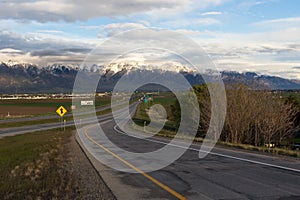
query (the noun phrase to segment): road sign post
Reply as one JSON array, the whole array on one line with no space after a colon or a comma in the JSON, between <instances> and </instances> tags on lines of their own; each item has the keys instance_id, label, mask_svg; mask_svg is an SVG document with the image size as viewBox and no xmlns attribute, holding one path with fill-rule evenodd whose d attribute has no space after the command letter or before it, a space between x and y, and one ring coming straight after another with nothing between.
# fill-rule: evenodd
<instances>
[{"instance_id":1,"label":"road sign post","mask_svg":"<svg viewBox=\"0 0 300 200\"><path fill-rule=\"evenodd\" d=\"M67 110L62 106L60 106L56 111L56 112L60 117L61 129L63 129L63 122L64 124L64 130L65 132L65 128L66 120L63 121L63 117L67 112Z\"/></svg>"}]
</instances>

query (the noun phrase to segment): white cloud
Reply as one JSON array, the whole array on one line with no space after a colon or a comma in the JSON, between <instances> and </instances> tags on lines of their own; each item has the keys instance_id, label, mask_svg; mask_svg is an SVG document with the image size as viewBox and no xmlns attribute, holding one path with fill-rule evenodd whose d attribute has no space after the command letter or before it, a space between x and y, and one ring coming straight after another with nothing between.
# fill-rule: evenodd
<instances>
[{"instance_id":1,"label":"white cloud","mask_svg":"<svg viewBox=\"0 0 300 200\"><path fill-rule=\"evenodd\" d=\"M209 7L218 6L227 2L232 1L230 0L201 0L201 2L200 2L197 0L195 0L195 5L197 5L197 7L201 8L205 8Z\"/></svg>"},{"instance_id":2,"label":"white cloud","mask_svg":"<svg viewBox=\"0 0 300 200\"><path fill-rule=\"evenodd\" d=\"M42 0L34 1L29 0L25 1L0 1L0 18L5 19L30 20L34 20L42 22L55 21L62 21L60 20L68 21L87 20L91 18L118 16L126 16L137 13L142 13L162 8L171 10L175 8L184 6L189 3L189 0L176 1L168 0L130 0L126 1L120 0L105 0L101 1L95 0Z\"/></svg>"},{"instance_id":3,"label":"white cloud","mask_svg":"<svg viewBox=\"0 0 300 200\"><path fill-rule=\"evenodd\" d=\"M214 62L216 62L218 66L221 70L252 71L289 78L296 78L300 79L299 71L291 69L295 66L300 66L300 57L299 59L300 51L300 28L296 28L288 28L288 29L259 32L245 33L230 33L218 32L204 31L199 34L192 35L192 32L189 36L194 38L198 43L201 46L209 53Z\"/></svg>"},{"instance_id":4,"label":"white cloud","mask_svg":"<svg viewBox=\"0 0 300 200\"><path fill-rule=\"evenodd\" d=\"M273 1L275 0L248 0L246 1L241 1L241 3L239 3L237 7L239 8L237 9L247 10L253 7L268 3L272 2Z\"/></svg>"},{"instance_id":5,"label":"white cloud","mask_svg":"<svg viewBox=\"0 0 300 200\"><path fill-rule=\"evenodd\" d=\"M108 24L104 26L101 26L100 30L100 34L102 35L106 35L106 36L110 37L116 34L126 31L134 29L138 29L145 28L145 26L144 24L136 23L111 23L113 24Z\"/></svg>"},{"instance_id":6,"label":"white cloud","mask_svg":"<svg viewBox=\"0 0 300 200\"><path fill-rule=\"evenodd\" d=\"M182 19L172 20L166 21L159 23L160 26L174 29L179 29L191 27L195 27L200 28L198 27L206 26L217 25L222 24L222 22L216 19L212 18L192 18L188 19Z\"/></svg>"},{"instance_id":7,"label":"white cloud","mask_svg":"<svg viewBox=\"0 0 300 200\"><path fill-rule=\"evenodd\" d=\"M245 46L242 44L249 44L253 43L258 44L262 44L266 43L268 44L281 43L283 44L288 43L296 45L300 44L300 27L297 27L293 28L289 28L278 30L269 30L257 32L244 33L226 32L216 32L208 31L206 32L209 37L211 42L225 43L229 43L239 45L242 47Z\"/></svg>"},{"instance_id":8,"label":"white cloud","mask_svg":"<svg viewBox=\"0 0 300 200\"><path fill-rule=\"evenodd\" d=\"M0 53L11 54L22 54L22 51L16 49L10 48L3 48L5 49L0 49Z\"/></svg>"},{"instance_id":9,"label":"white cloud","mask_svg":"<svg viewBox=\"0 0 300 200\"><path fill-rule=\"evenodd\" d=\"M41 33L57 34L61 34L65 32L58 30L39 30L36 32Z\"/></svg>"},{"instance_id":10,"label":"white cloud","mask_svg":"<svg viewBox=\"0 0 300 200\"><path fill-rule=\"evenodd\" d=\"M207 12L201 13L202 16L215 15L221 15L222 13L223 12L212 11L211 12Z\"/></svg>"},{"instance_id":11,"label":"white cloud","mask_svg":"<svg viewBox=\"0 0 300 200\"><path fill-rule=\"evenodd\" d=\"M200 36L206 33L203 33L205 32L191 30L187 29L177 29L176 32L177 32L184 35L188 37L195 37Z\"/></svg>"},{"instance_id":12,"label":"white cloud","mask_svg":"<svg viewBox=\"0 0 300 200\"><path fill-rule=\"evenodd\" d=\"M150 11L145 12L144 14L147 18L151 20L153 26L158 26L162 24L164 24L163 25L173 21L178 21L178 25L176 27L180 26L181 22L181 20L186 19L193 25L193 21L197 20L197 19L190 17L186 17L189 16L192 12L193 14L201 12L203 12L207 9L211 7L219 6L233 0L200 0L202 1L196 0L186 0L186 3L183 4L179 6L175 6L171 9L163 8L154 9ZM212 24L218 24L221 22L215 20L208 19L202 21L202 24L207 24L211 25ZM167 28L169 27L165 27L163 28ZM176 26L171 26L174 27Z\"/></svg>"},{"instance_id":13,"label":"white cloud","mask_svg":"<svg viewBox=\"0 0 300 200\"><path fill-rule=\"evenodd\" d=\"M270 20L267 20L259 22L253 23L254 26L257 26L265 28L274 28L281 29L289 27L300 27L300 17L295 17L291 18L282 18Z\"/></svg>"}]
</instances>

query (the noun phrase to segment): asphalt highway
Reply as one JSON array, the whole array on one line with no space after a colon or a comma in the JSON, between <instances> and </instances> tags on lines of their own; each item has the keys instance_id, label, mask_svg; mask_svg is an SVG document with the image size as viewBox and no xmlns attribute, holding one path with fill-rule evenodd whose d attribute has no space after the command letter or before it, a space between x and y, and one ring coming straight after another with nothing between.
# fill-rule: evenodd
<instances>
[{"instance_id":1,"label":"asphalt highway","mask_svg":"<svg viewBox=\"0 0 300 200\"><path fill-rule=\"evenodd\" d=\"M59 128L63 129L64 125L66 127L74 126L75 125L75 121L66 121L66 123L60 122L58 119L58 122L52 123L39 124L33 125L16 127L8 128L0 128L0 138L2 137L11 136L28 133L32 132L39 131L54 129ZM97 116L90 117L84 116L82 118L79 116L86 114L90 114L91 112L92 111L87 111L89 112L81 113L75 118L77 125L84 126L84 125L93 124L97 124L97 123L108 119L112 119L113 117L111 113ZM103 110L110 108L110 106L106 106L96 109L97 112ZM124 108L120 108L116 113L116 115L120 115L124 112ZM134 103L130 105L130 109L135 109L137 103ZM30 118L25 118L22 120L26 120L31 121L37 120L38 117L32 119ZM56 115L55 118L59 118ZM52 119L50 118L45 118L48 119ZM122 104L117 104L120 105ZM14 119L17 120L19 119Z\"/></svg>"},{"instance_id":2,"label":"asphalt highway","mask_svg":"<svg viewBox=\"0 0 300 200\"><path fill-rule=\"evenodd\" d=\"M134 161L117 149L120 148L130 152L141 153L145 153L150 152L168 145L171 139L158 137L144 138L139 138L145 134L141 132L136 135L128 135L117 127L111 114L102 115L97 118L88 118L82 119L81 123L82 127L77 130L77 140L81 145L97 170L118 200L119 199L256 199L300 199L300 159L281 156L274 156L266 154L216 146L210 154L201 160L198 155L201 143L193 143L179 159L167 166L159 170L147 173L135 166L135 162L144 162L147 166L147 161L141 155L139 159ZM48 124L36 125L3 129L0 129L0 137L8 136L41 130L45 130L62 127L60 122ZM136 173L128 173L113 169L98 161L106 157L111 163L115 163L121 168L131 168ZM101 127L107 138L118 148L114 148L100 137L96 128L99 121ZM182 148L184 141L176 143L172 148ZM74 126L74 121L66 122L66 126ZM135 109L136 104L131 105L131 110ZM118 113L122 115L123 111L121 108Z\"/></svg>"},{"instance_id":3,"label":"asphalt highway","mask_svg":"<svg viewBox=\"0 0 300 200\"><path fill-rule=\"evenodd\" d=\"M53 123L47 123L24 126L7 128L0 128L0 138L8 136L12 136L22 134L38 131L48 130L52 129L59 128L63 129L64 125L66 127L74 126L76 121L77 125L78 125L82 126L90 124L97 124L97 123L108 119L112 119L113 117L111 113L97 116L98 117L92 116L83 116L85 115L94 113L93 111L89 110L90 111L81 112L77 114L76 115L75 121L71 120L67 121L66 122L65 124L59 120L58 116L43 116L28 118L13 119L5 120L0 120L0 122L13 122L30 121L34 121L44 119L53 119L57 118L58 120L57 122ZM111 108L110 104L109 106L105 106L95 109L96 113L97 112ZM120 108L120 109L116 111L116 115L120 115L124 112L124 108ZM129 109L135 109L138 103L134 103L130 105ZM66 116L70 116L73 114L71 113L64 115ZM119 106L123 103L119 103L114 106Z\"/></svg>"},{"instance_id":4,"label":"asphalt highway","mask_svg":"<svg viewBox=\"0 0 300 200\"><path fill-rule=\"evenodd\" d=\"M187 151L177 160L168 166L157 171L146 173L134 165L134 161L115 148L108 144L97 134L95 125L89 125L79 130L77 138L89 156L95 167L118 199L256 199L300 199L300 159L265 154L222 147L220 146L215 147L209 155L203 159L199 159L200 143L193 143ZM118 147L128 151L140 153L145 152L150 152L163 147L169 143L170 139L157 137L142 139L137 136L129 136L118 128L113 120L109 119L101 122L101 127L110 141ZM129 173L123 172L110 168L98 161L104 158L104 157L124 168L131 168L137 173ZM180 143L173 148L182 148ZM142 155L139 162L144 162Z\"/></svg>"}]
</instances>

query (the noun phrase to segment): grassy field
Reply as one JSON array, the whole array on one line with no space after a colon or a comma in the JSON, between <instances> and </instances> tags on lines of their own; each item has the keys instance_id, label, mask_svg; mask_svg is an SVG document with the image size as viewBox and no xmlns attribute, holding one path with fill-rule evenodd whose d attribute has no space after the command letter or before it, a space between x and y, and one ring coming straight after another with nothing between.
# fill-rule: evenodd
<instances>
[{"instance_id":1,"label":"grassy field","mask_svg":"<svg viewBox=\"0 0 300 200\"><path fill-rule=\"evenodd\" d=\"M62 106L66 108L69 112L71 111L72 99L15 99L11 100L0 100L0 119L4 119L7 118L9 112L10 118L23 117L29 117L43 115L56 115L55 110L60 106ZM95 100L95 107L97 108L102 106L107 105L110 103L110 99L109 95L104 97L97 97Z\"/></svg>"},{"instance_id":2,"label":"grassy field","mask_svg":"<svg viewBox=\"0 0 300 200\"><path fill-rule=\"evenodd\" d=\"M1 138L0 143L0 200L33 199L72 199L76 200L87 199L115 199L109 189L103 181L77 143L74 136L75 132L74 128L67 128L66 131L57 130L53 130L30 133L16 136Z\"/></svg>"},{"instance_id":3,"label":"grassy field","mask_svg":"<svg viewBox=\"0 0 300 200\"><path fill-rule=\"evenodd\" d=\"M61 132L57 130L46 131L4 138L0 140L0 189L1 199L30 199L30 197L35 197L35 199L46 199L50 196L54 198L59 198L64 192L67 196L73 192L70 186L74 184L71 172L69 172L63 168L64 158L64 145L68 139L73 134L71 129L67 129L67 132Z\"/></svg>"},{"instance_id":4,"label":"grassy field","mask_svg":"<svg viewBox=\"0 0 300 200\"><path fill-rule=\"evenodd\" d=\"M173 93L169 92L163 92L158 95L154 95L153 98L153 102L149 101L148 103L143 102L138 106L137 111L133 119L138 125L143 126L145 120L147 124L150 122L149 114L148 116L149 109L152 105L156 104L160 104L161 105L165 108L167 115L167 120L168 120L165 125L165 128L168 129L173 129L175 128L175 124L173 120L172 106L174 106L176 99L175 95Z\"/></svg>"},{"instance_id":5,"label":"grassy field","mask_svg":"<svg viewBox=\"0 0 300 200\"><path fill-rule=\"evenodd\" d=\"M0 128L7 128L18 127L34 125L40 124L55 123L60 122L60 119L57 114L57 118L49 119L40 119L31 121L15 122L0 123ZM111 113L111 108L109 108L104 110L96 112L96 114L97 116L106 114ZM63 120L69 121L73 121L73 116L67 116L63 117ZM92 112L91 114L87 114L79 115L83 118L94 116L94 115ZM121 105L116 107L114 108L117 109L124 107ZM102 103L102 106L106 105L111 102L107 102L107 104ZM130 104L131 104L136 101L131 101ZM90 107L89 110L90 112Z\"/></svg>"},{"instance_id":6,"label":"grassy field","mask_svg":"<svg viewBox=\"0 0 300 200\"><path fill-rule=\"evenodd\" d=\"M0 128L7 128L18 127L34 125L41 124L53 123L60 122L60 120L58 116L56 119L50 119L36 120L32 121L16 122L12 122L2 123L0 124ZM111 110L110 108L108 109L97 112L96 111L96 115L100 115L107 114L111 112ZM73 116L69 116L67 117L63 117L63 120L69 121L73 121ZM92 116L93 115L85 114L87 115L82 115L83 118L86 117Z\"/></svg>"},{"instance_id":7,"label":"grassy field","mask_svg":"<svg viewBox=\"0 0 300 200\"><path fill-rule=\"evenodd\" d=\"M280 95L285 99L291 98L292 96L293 100L294 98L296 102L300 107L300 92L298 91L299 92L293 91L293 92L291 91L289 92L281 92Z\"/></svg>"},{"instance_id":8,"label":"grassy field","mask_svg":"<svg viewBox=\"0 0 300 200\"><path fill-rule=\"evenodd\" d=\"M57 118L49 119L41 119L30 121L16 122L12 122L0 123L0 128L6 128L19 127L33 125L41 124L54 123L60 122L60 119L58 115L55 112L55 115L57 115ZM104 106L109 104L110 103L110 99L106 98L105 99L101 98L103 99L98 99L98 107ZM96 115L101 115L111 113L111 108L109 108L104 110L96 112ZM67 116L63 117L63 120L69 121L73 121L73 116ZM94 115L92 112L91 114L87 114L79 115L83 118L85 118L90 117ZM124 107L120 105L114 108L117 109ZM90 111L91 107L88 107L88 110L83 109L82 111ZM131 104L136 101L130 101L130 105ZM36 109L41 108L39 107L35 107ZM71 112L70 110L69 113Z\"/></svg>"}]
</instances>

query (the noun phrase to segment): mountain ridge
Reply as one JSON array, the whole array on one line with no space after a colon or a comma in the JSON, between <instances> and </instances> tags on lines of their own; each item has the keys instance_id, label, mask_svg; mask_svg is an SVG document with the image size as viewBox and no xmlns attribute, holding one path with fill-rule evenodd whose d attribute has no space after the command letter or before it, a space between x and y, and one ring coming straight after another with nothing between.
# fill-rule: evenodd
<instances>
[{"instance_id":1,"label":"mountain ridge","mask_svg":"<svg viewBox=\"0 0 300 200\"><path fill-rule=\"evenodd\" d=\"M137 67L133 68L132 66L124 64L115 67L94 65L89 68L87 67L80 68L80 65L72 65L56 64L44 66L39 66L34 64L10 62L11 63L0 62L0 93L10 94L15 93L71 93L76 75L79 71L83 71L87 74L101 74L100 85L99 91L102 92L107 91L111 91L121 77L132 70L137 70ZM256 89L263 89L267 88L273 90L300 90L300 80L292 80L274 76L264 75L259 75L254 72L247 72L243 73L232 71L222 71L221 76L225 84L233 84L238 83L245 84ZM188 81L192 85L200 84L204 82L200 74L195 73L195 71L190 70L187 68L175 66L175 70L169 73L181 73ZM152 71L147 70L145 65L141 70L148 73L160 73L159 69L152 68ZM117 69L118 71L113 71L113 69Z\"/></svg>"}]
</instances>

